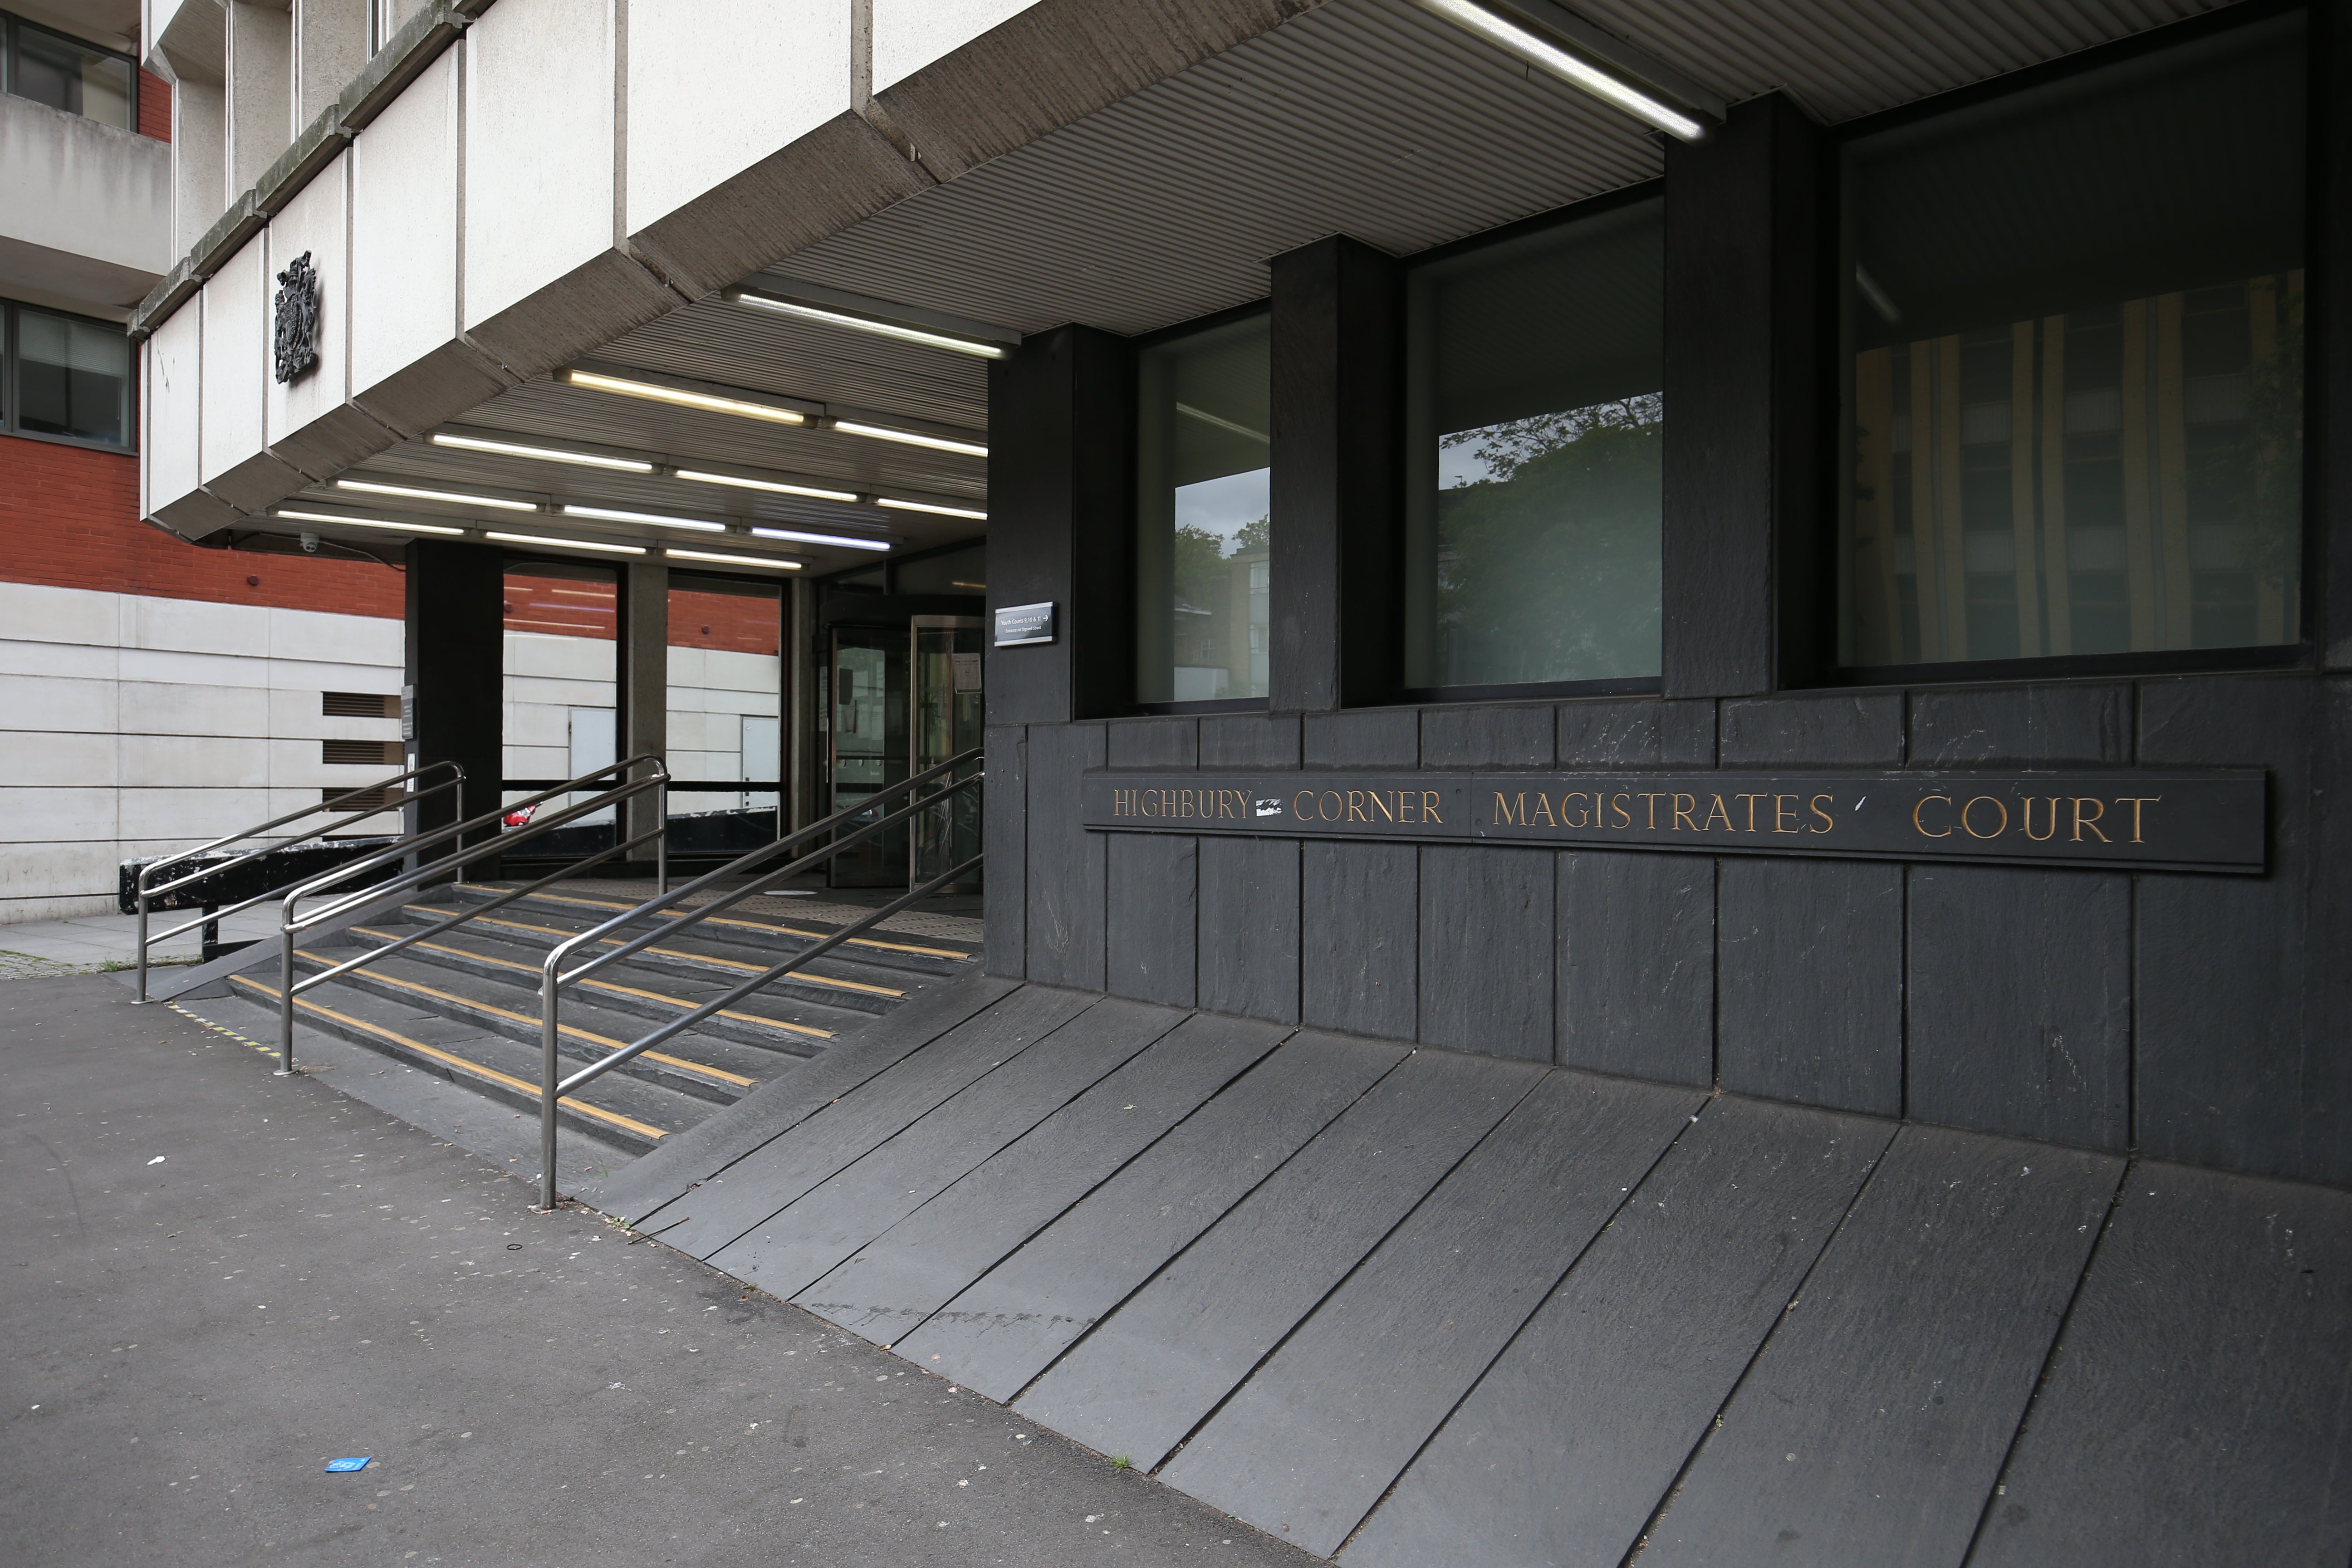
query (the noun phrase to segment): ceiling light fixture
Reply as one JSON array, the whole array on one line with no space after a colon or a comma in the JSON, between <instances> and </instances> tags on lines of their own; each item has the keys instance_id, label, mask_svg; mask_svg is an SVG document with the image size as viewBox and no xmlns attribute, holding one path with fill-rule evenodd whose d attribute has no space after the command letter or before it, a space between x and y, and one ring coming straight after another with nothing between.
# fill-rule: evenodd
<instances>
[{"instance_id":1,"label":"ceiling light fixture","mask_svg":"<svg viewBox=\"0 0 2352 1568\"><path fill-rule=\"evenodd\" d=\"M845 433L887 440L935 449L981 457L988 456L988 447L983 445L852 421L835 420L832 427Z\"/></svg>"},{"instance_id":2,"label":"ceiling light fixture","mask_svg":"<svg viewBox=\"0 0 2352 1568\"><path fill-rule=\"evenodd\" d=\"M698 470L677 469L674 475L677 479L855 504L860 498L855 493Z\"/></svg>"},{"instance_id":3,"label":"ceiling light fixture","mask_svg":"<svg viewBox=\"0 0 2352 1568\"><path fill-rule=\"evenodd\" d=\"M732 303L989 359L1004 359L1012 353L1010 345L984 342L899 324L896 322L819 308L749 290L738 289L726 291L721 298Z\"/></svg>"},{"instance_id":4,"label":"ceiling light fixture","mask_svg":"<svg viewBox=\"0 0 2352 1568\"><path fill-rule=\"evenodd\" d=\"M886 509L912 511L982 521L986 521L988 513L984 510L889 498L877 498L876 504Z\"/></svg>"},{"instance_id":5,"label":"ceiling light fixture","mask_svg":"<svg viewBox=\"0 0 2352 1568\"><path fill-rule=\"evenodd\" d=\"M886 552L893 547L888 542L867 539L759 527L749 530L753 536L809 544L837 546Z\"/></svg>"},{"instance_id":6,"label":"ceiling light fixture","mask_svg":"<svg viewBox=\"0 0 2352 1568\"><path fill-rule=\"evenodd\" d=\"M442 525L404 522L294 510L274 510L270 515L279 519L339 524L423 534L458 536L466 531L462 528Z\"/></svg>"},{"instance_id":7,"label":"ceiling light fixture","mask_svg":"<svg viewBox=\"0 0 2352 1568\"><path fill-rule=\"evenodd\" d=\"M699 531L725 532L725 525L721 522L564 503L560 509L562 515L635 525L646 525L690 530Z\"/></svg>"},{"instance_id":8,"label":"ceiling light fixture","mask_svg":"<svg viewBox=\"0 0 2352 1568\"><path fill-rule=\"evenodd\" d=\"M588 550L614 553L635 554L647 554L646 547L576 539L568 539L491 531L487 531L485 537L493 541L527 545Z\"/></svg>"},{"instance_id":9,"label":"ceiling light fixture","mask_svg":"<svg viewBox=\"0 0 2352 1568\"><path fill-rule=\"evenodd\" d=\"M656 466L649 462L436 432L430 437L433 445L479 452L560 462L619 471L651 474Z\"/></svg>"},{"instance_id":10,"label":"ceiling light fixture","mask_svg":"<svg viewBox=\"0 0 2352 1568\"><path fill-rule=\"evenodd\" d=\"M650 383L635 381L580 370L566 370L561 377L569 384L611 393L682 406L792 426L808 424L807 416L796 410Z\"/></svg>"},{"instance_id":11,"label":"ceiling light fixture","mask_svg":"<svg viewBox=\"0 0 2352 1568\"><path fill-rule=\"evenodd\" d=\"M451 492L340 478L335 482L337 488L365 492L435 501L456 505L521 511L538 511L539 503L464 493Z\"/></svg>"},{"instance_id":12,"label":"ceiling light fixture","mask_svg":"<svg viewBox=\"0 0 2352 1568\"><path fill-rule=\"evenodd\" d=\"M1413 0L1423 9L1483 38L1536 68L1681 140L1697 142L1709 133L1706 122L1676 108L1610 67L1617 63L1591 58L1562 46L1571 38L1590 48L1599 43L1612 54L1633 55L1631 47L1600 34L1591 25L1541 0L1507 0L1499 10L1467 0ZM1554 25L1538 29L1502 14L1502 10L1547 20Z\"/></svg>"},{"instance_id":13,"label":"ceiling light fixture","mask_svg":"<svg viewBox=\"0 0 2352 1568\"><path fill-rule=\"evenodd\" d=\"M664 555L668 558L784 570L802 570L803 563L786 559L710 552L676 549L665 549Z\"/></svg>"}]
</instances>

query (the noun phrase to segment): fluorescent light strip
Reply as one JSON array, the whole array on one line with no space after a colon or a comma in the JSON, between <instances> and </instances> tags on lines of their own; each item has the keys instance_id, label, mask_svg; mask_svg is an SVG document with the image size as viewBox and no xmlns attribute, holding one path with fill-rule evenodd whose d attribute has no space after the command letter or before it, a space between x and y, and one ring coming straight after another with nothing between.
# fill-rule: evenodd
<instances>
[{"instance_id":1,"label":"fluorescent light strip","mask_svg":"<svg viewBox=\"0 0 2352 1568\"><path fill-rule=\"evenodd\" d=\"M836 546L887 552L892 547L889 542L759 527L749 530L753 536L810 544Z\"/></svg>"},{"instance_id":2,"label":"fluorescent light strip","mask_svg":"<svg viewBox=\"0 0 2352 1568\"><path fill-rule=\"evenodd\" d=\"M560 510L562 515L629 524L656 526L705 531L725 532L725 524L704 520L689 519L593 507L565 504Z\"/></svg>"},{"instance_id":3,"label":"fluorescent light strip","mask_svg":"<svg viewBox=\"0 0 2352 1568\"><path fill-rule=\"evenodd\" d=\"M474 451L573 464L614 470L646 474L656 471L652 462L614 458L436 432L430 438L434 445Z\"/></svg>"},{"instance_id":4,"label":"fluorescent light strip","mask_svg":"<svg viewBox=\"0 0 2352 1568\"><path fill-rule=\"evenodd\" d=\"M657 384L632 381L572 369L562 374L569 384L634 397L792 426L806 425L808 417L798 411Z\"/></svg>"},{"instance_id":5,"label":"fluorescent light strip","mask_svg":"<svg viewBox=\"0 0 2352 1568\"><path fill-rule=\"evenodd\" d=\"M1688 142L1705 139L1706 126L1567 51L1545 38L1466 0L1415 0L1424 9L1485 38L1517 57L1579 89Z\"/></svg>"},{"instance_id":6,"label":"fluorescent light strip","mask_svg":"<svg viewBox=\"0 0 2352 1568\"><path fill-rule=\"evenodd\" d=\"M886 509L920 512L982 521L985 521L988 513L982 510L888 498L877 498L876 504Z\"/></svg>"},{"instance_id":7,"label":"fluorescent light strip","mask_svg":"<svg viewBox=\"0 0 2352 1568\"><path fill-rule=\"evenodd\" d=\"M279 519L347 525L414 533L457 536L464 534L465 529L450 526L404 522L299 511L277 510L270 515Z\"/></svg>"},{"instance_id":8,"label":"fluorescent light strip","mask_svg":"<svg viewBox=\"0 0 2352 1568\"><path fill-rule=\"evenodd\" d=\"M856 493L696 470L677 469L673 476L681 479L852 503L860 500Z\"/></svg>"},{"instance_id":9,"label":"fluorescent light strip","mask_svg":"<svg viewBox=\"0 0 2352 1568\"><path fill-rule=\"evenodd\" d=\"M485 537L493 541L528 545L586 550L615 553L635 554L647 554L646 547L573 539L563 539L492 531L487 531Z\"/></svg>"},{"instance_id":10,"label":"fluorescent light strip","mask_svg":"<svg viewBox=\"0 0 2352 1568\"><path fill-rule=\"evenodd\" d=\"M664 555L668 558L785 570L802 570L803 563L784 559L710 552L677 549L665 549Z\"/></svg>"},{"instance_id":11,"label":"fluorescent light strip","mask_svg":"<svg viewBox=\"0 0 2352 1568\"><path fill-rule=\"evenodd\" d=\"M841 432L936 449L982 457L989 455L987 446L856 422L836 420L832 427Z\"/></svg>"},{"instance_id":12,"label":"fluorescent light strip","mask_svg":"<svg viewBox=\"0 0 2352 1568\"><path fill-rule=\"evenodd\" d=\"M451 504L522 511L539 511L539 503L343 479L335 480L337 488L372 493L436 501Z\"/></svg>"},{"instance_id":13,"label":"fluorescent light strip","mask_svg":"<svg viewBox=\"0 0 2352 1568\"><path fill-rule=\"evenodd\" d=\"M734 290L723 296L731 302L912 342L991 359L1004 359L1011 354L1010 346L927 331L884 321L822 309L751 291Z\"/></svg>"}]
</instances>

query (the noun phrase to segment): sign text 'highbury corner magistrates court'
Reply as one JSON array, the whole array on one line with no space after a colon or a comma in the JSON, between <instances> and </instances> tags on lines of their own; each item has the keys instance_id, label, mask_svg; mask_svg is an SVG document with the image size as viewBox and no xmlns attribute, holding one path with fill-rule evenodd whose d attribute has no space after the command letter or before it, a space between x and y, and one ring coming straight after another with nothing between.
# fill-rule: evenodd
<instances>
[{"instance_id":1,"label":"sign text 'highbury corner magistrates court'","mask_svg":"<svg viewBox=\"0 0 2352 1568\"><path fill-rule=\"evenodd\" d=\"M1255 775L1092 772L1083 779L1083 825L1089 829L1665 849L1698 852L1827 855L1906 859L1959 859L2257 873L2265 866L2266 775L2256 770L2177 772L2109 770L2037 773L1948 772L1807 773L1268 773Z\"/></svg>"}]
</instances>

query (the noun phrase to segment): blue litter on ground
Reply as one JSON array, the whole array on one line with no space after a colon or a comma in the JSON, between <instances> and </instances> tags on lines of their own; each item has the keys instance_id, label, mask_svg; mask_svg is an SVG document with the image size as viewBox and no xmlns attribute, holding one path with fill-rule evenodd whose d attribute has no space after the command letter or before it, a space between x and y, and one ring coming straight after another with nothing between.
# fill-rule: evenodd
<instances>
[{"instance_id":1,"label":"blue litter on ground","mask_svg":"<svg viewBox=\"0 0 2352 1568\"><path fill-rule=\"evenodd\" d=\"M325 1465L324 1471L328 1473L355 1472L363 1469L370 1462L370 1457L333 1458Z\"/></svg>"}]
</instances>

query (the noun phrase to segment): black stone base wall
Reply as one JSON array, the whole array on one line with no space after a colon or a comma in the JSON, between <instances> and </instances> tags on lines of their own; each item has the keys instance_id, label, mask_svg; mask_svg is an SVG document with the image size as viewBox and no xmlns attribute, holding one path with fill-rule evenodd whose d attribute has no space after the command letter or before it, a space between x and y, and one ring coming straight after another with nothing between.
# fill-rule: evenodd
<instances>
[{"instance_id":1,"label":"black stone base wall","mask_svg":"<svg viewBox=\"0 0 2352 1568\"><path fill-rule=\"evenodd\" d=\"M1137 719L990 730L988 952L995 973L1158 1002L2063 1142L2347 1186L2352 1181L2352 804L2336 804L2352 770L2352 677L2286 673L1673 700L1647 699ZM1090 834L1079 826L1077 781L1086 769L2035 766L2039 764L2265 767L2272 776L2270 871L2261 878L1631 852Z\"/></svg>"}]
</instances>

